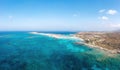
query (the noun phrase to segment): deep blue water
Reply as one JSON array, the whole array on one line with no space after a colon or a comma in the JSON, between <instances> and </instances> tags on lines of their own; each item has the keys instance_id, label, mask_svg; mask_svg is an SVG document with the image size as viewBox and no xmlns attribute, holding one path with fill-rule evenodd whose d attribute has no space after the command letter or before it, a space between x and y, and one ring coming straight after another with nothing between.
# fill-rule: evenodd
<instances>
[{"instance_id":1,"label":"deep blue water","mask_svg":"<svg viewBox=\"0 0 120 70\"><path fill-rule=\"evenodd\" d=\"M62 38L58 39L42 35L31 34L28 32L0 32L0 70L120 70L120 55L111 55L104 51L98 49L92 48L89 47L84 45L76 44L79 40L73 39L66 39ZM75 32L69 33L71 32L51 32L54 33L65 35L73 34Z\"/></svg>"}]
</instances>

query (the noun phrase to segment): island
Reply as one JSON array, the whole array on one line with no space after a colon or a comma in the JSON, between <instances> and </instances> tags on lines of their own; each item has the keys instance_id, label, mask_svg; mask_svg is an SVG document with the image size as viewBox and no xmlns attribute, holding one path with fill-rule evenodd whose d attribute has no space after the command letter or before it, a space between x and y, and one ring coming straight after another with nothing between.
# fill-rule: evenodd
<instances>
[{"instance_id":1,"label":"island","mask_svg":"<svg viewBox=\"0 0 120 70\"><path fill-rule=\"evenodd\" d=\"M85 44L86 45L90 45L88 46L95 47L101 49L102 49L111 53L120 53L120 32L118 31L116 32L79 32L76 34L75 35L75 36L84 40Z\"/></svg>"}]
</instances>

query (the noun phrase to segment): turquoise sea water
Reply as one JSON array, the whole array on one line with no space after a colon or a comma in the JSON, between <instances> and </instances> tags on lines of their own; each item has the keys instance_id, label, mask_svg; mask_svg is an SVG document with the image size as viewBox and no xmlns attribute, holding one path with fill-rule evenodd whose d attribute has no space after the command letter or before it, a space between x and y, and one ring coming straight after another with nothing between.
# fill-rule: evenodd
<instances>
[{"instance_id":1,"label":"turquoise sea water","mask_svg":"<svg viewBox=\"0 0 120 70\"><path fill-rule=\"evenodd\" d=\"M104 51L98 49L92 48L89 47L84 45L79 45L75 43L81 40L73 39L69 39L59 38L59 39L42 35L32 34L31 34L28 32L0 32L0 70L120 70L120 55L111 55ZM72 33L65 33L67 32L61 33L57 32L57 34L68 35Z\"/></svg>"}]
</instances>

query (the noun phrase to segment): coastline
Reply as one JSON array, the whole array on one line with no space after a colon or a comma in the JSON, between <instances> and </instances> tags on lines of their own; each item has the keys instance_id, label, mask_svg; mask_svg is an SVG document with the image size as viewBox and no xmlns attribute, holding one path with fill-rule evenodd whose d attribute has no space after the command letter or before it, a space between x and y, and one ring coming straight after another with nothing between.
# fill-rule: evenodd
<instances>
[{"instance_id":1,"label":"coastline","mask_svg":"<svg viewBox=\"0 0 120 70\"><path fill-rule=\"evenodd\" d=\"M120 51L115 49L111 49L105 48L101 46L97 45L93 43L94 44L90 43L88 43L85 41L87 40L81 37L79 37L75 34L74 34L70 36L66 36L59 34L45 33L33 32L29 32L32 34L44 35L50 37L52 37L58 39L64 38L65 39L76 39L81 41L82 42L77 42L77 44L82 44L92 48L97 48L101 50L105 51L111 54L118 54L119 53L120 55ZM93 42L95 42L94 39ZM84 36L83 34L82 36Z\"/></svg>"},{"instance_id":2,"label":"coastline","mask_svg":"<svg viewBox=\"0 0 120 70\"><path fill-rule=\"evenodd\" d=\"M78 39L78 37L77 37L72 34L68 35L56 34L50 33L46 33L34 32L28 32L31 34L41 35L50 37L58 39L74 39L83 41L83 39Z\"/></svg>"},{"instance_id":3,"label":"coastline","mask_svg":"<svg viewBox=\"0 0 120 70\"><path fill-rule=\"evenodd\" d=\"M120 54L120 50L113 47L113 49L107 48L103 46L100 46L100 44L98 44L99 43L101 42L98 42L96 41L98 40L93 40L97 38L94 36L97 36L99 37L101 35L103 35L105 34L105 32L89 32L85 33L87 32L81 32L83 33L79 32L81 33L75 34L75 36L84 41L83 44L92 48L97 48L104 51L109 53L112 54ZM101 36L100 39L102 39ZM80 44L82 43L77 43ZM96 43L96 42L98 43L96 44ZM104 45L106 45L105 43ZM88 35L88 33L89 33L89 34ZM79 37L79 35L80 35L80 36ZM105 39L105 41L106 41L106 40ZM99 34L100 34L100 35L99 35Z\"/></svg>"},{"instance_id":4,"label":"coastline","mask_svg":"<svg viewBox=\"0 0 120 70\"><path fill-rule=\"evenodd\" d=\"M118 54L118 51L116 50L110 50L99 46L86 43L83 44L92 48L97 48L104 51L109 53L112 54Z\"/></svg>"}]
</instances>

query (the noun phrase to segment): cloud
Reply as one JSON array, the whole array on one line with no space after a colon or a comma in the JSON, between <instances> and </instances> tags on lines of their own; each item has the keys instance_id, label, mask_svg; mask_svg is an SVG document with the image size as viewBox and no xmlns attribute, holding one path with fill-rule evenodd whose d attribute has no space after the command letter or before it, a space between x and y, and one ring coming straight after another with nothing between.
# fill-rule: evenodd
<instances>
[{"instance_id":1,"label":"cloud","mask_svg":"<svg viewBox=\"0 0 120 70\"><path fill-rule=\"evenodd\" d=\"M101 16L103 17L99 17L99 19L104 20L108 20L110 19L106 16Z\"/></svg>"},{"instance_id":2,"label":"cloud","mask_svg":"<svg viewBox=\"0 0 120 70\"><path fill-rule=\"evenodd\" d=\"M110 9L108 10L102 9L98 11L100 12L99 13L109 14L110 15L114 15L118 13L118 11L116 10Z\"/></svg>"},{"instance_id":3,"label":"cloud","mask_svg":"<svg viewBox=\"0 0 120 70\"><path fill-rule=\"evenodd\" d=\"M73 14L74 17L79 16L77 14Z\"/></svg>"},{"instance_id":4,"label":"cloud","mask_svg":"<svg viewBox=\"0 0 120 70\"><path fill-rule=\"evenodd\" d=\"M11 18L12 20L13 16L8 16L10 20Z\"/></svg>"},{"instance_id":5,"label":"cloud","mask_svg":"<svg viewBox=\"0 0 120 70\"><path fill-rule=\"evenodd\" d=\"M75 11L77 12L73 13L74 18L75 17L80 16L80 12L79 11Z\"/></svg>"},{"instance_id":6,"label":"cloud","mask_svg":"<svg viewBox=\"0 0 120 70\"><path fill-rule=\"evenodd\" d=\"M119 28L120 28L120 24L110 24L110 27Z\"/></svg>"},{"instance_id":7,"label":"cloud","mask_svg":"<svg viewBox=\"0 0 120 70\"><path fill-rule=\"evenodd\" d=\"M105 9L101 9L100 11L99 9L99 13L101 13L105 12Z\"/></svg>"},{"instance_id":8,"label":"cloud","mask_svg":"<svg viewBox=\"0 0 120 70\"><path fill-rule=\"evenodd\" d=\"M107 14L114 15L118 13L118 11L116 10L109 10L108 9Z\"/></svg>"},{"instance_id":9,"label":"cloud","mask_svg":"<svg viewBox=\"0 0 120 70\"><path fill-rule=\"evenodd\" d=\"M9 23L13 23L13 16L8 16L9 20Z\"/></svg>"}]
</instances>

